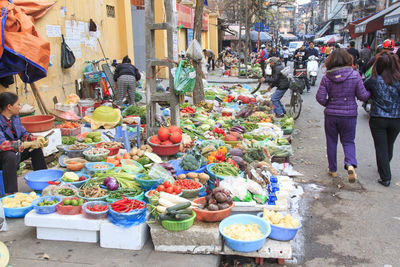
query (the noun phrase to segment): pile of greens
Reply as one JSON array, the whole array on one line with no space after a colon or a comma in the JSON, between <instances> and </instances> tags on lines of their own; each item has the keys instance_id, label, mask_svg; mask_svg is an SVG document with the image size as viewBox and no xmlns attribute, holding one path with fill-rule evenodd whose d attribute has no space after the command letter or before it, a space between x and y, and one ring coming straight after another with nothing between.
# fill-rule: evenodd
<instances>
[{"instance_id":1,"label":"pile of greens","mask_svg":"<svg viewBox=\"0 0 400 267\"><path fill-rule=\"evenodd\" d=\"M144 106L140 106L132 105L130 106L124 110L122 115L125 117L128 116L139 116L142 124L146 124L146 107Z\"/></svg>"}]
</instances>

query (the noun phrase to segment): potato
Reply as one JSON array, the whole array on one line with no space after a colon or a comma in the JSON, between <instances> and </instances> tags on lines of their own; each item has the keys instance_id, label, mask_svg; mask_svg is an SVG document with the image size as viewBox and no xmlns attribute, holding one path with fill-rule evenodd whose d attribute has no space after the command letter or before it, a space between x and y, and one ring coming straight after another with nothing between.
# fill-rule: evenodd
<instances>
[{"instance_id":1,"label":"potato","mask_svg":"<svg viewBox=\"0 0 400 267\"><path fill-rule=\"evenodd\" d=\"M187 172L187 177L191 179L193 179L198 178L198 174L193 172L189 172L188 174Z\"/></svg>"},{"instance_id":2,"label":"potato","mask_svg":"<svg viewBox=\"0 0 400 267\"><path fill-rule=\"evenodd\" d=\"M148 152L153 152L153 150L149 145L146 150Z\"/></svg>"},{"instance_id":3,"label":"potato","mask_svg":"<svg viewBox=\"0 0 400 267\"><path fill-rule=\"evenodd\" d=\"M198 183L199 183L199 179L198 178L194 178L194 181Z\"/></svg>"},{"instance_id":4,"label":"potato","mask_svg":"<svg viewBox=\"0 0 400 267\"><path fill-rule=\"evenodd\" d=\"M131 158L136 161L140 159L141 158L137 155L135 155Z\"/></svg>"},{"instance_id":5,"label":"potato","mask_svg":"<svg viewBox=\"0 0 400 267\"><path fill-rule=\"evenodd\" d=\"M138 150L137 155L137 156L142 157L144 155L144 151L142 150Z\"/></svg>"},{"instance_id":6,"label":"potato","mask_svg":"<svg viewBox=\"0 0 400 267\"><path fill-rule=\"evenodd\" d=\"M210 178L210 176L204 173L200 173L199 175L198 173L198 176L200 183L204 184L207 183L207 182Z\"/></svg>"},{"instance_id":7,"label":"potato","mask_svg":"<svg viewBox=\"0 0 400 267\"><path fill-rule=\"evenodd\" d=\"M186 175L185 174L181 174L177 176L177 178L178 180L182 180L186 179Z\"/></svg>"},{"instance_id":8,"label":"potato","mask_svg":"<svg viewBox=\"0 0 400 267\"><path fill-rule=\"evenodd\" d=\"M138 150L138 149L139 148L135 147L131 149L130 154L131 156L135 156L137 154Z\"/></svg>"}]
</instances>

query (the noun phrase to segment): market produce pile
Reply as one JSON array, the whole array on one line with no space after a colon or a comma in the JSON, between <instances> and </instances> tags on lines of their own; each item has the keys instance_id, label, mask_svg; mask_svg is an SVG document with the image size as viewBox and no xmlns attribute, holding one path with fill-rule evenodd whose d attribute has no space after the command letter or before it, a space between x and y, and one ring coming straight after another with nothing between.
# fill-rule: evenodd
<instances>
[{"instance_id":1,"label":"market produce pile","mask_svg":"<svg viewBox=\"0 0 400 267\"><path fill-rule=\"evenodd\" d=\"M294 129L294 120L289 116L279 119L275 118L270 98L266 95L254 96L250 94L251 88L237 85L230 87L223 86L206 88L207 101L195 106L187 104L182 105L180 127L168 124L162 125L145 140L127 152L121 142L103 140L100 131L88 132L74 136L63 136L66 152L81 152L79 159L84 158L88 161L80 171L65 170L60 180L62 184L51 184L42 191L42 196L57 196L64 200L57 205L57 212L67 215L94 212L106 214L112 223L125 226L144 221L159 223L168 230L186 230L193 225L195 217L203 221L217 222L229 217L234 206L249 207L260 210L265 209L262 218L268 223L285 228L297 228L301 223L289 214L283 214L267 211L272 206L281 206L290 201L289 195L293 187L291 179L285 175L276 162L288 162L293 152L289 135ZM252 241L264 236L258 224L250 223L234 223L222 229L225 235L240 241ZM2 202L5 207L29 206L31 201L37 196L24 194L24 200L19 193L9 199L5 198ZM123 116L140 116L144 124L145 109L131 106L123 112ZM81 163L72 157L66 162L72 165ZM80 127L65 122L62 127ZM82 208L92 201L98 201L98 203ZM51 205L52 201L44 202L40 205ZM152 214L146 219L146 210ZM63 206L77 207L69 210Z\"/></svg>"}]
</instances>

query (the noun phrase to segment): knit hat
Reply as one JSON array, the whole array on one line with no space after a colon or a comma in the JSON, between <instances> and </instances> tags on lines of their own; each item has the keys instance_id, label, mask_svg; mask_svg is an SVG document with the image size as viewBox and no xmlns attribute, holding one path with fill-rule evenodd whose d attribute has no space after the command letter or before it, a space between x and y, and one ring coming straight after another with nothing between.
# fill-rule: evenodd
<instances>
[{"instance_id":1,"label":"knit hat","mask_svg":"<svg viewBox=\"0 0 400 267\"><path fill-rule=\"evenodd\" d=\"M271 57L270 59L269 57L269 62L271 62L275 63L281 60L277 57Z\"/></svg>"}]
</instances>

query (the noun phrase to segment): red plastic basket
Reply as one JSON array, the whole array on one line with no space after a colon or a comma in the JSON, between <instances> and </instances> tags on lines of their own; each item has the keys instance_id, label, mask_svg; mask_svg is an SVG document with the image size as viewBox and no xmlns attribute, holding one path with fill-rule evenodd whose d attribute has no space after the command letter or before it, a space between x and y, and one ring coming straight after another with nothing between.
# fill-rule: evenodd
<instances>
[{"instance_id":1,"label":"red plastic basket","mask_svg":"<svg viewBox=\"0 0 400 267\"><path fill-rule=\"evenodd\" d=\"M59 128L61 132L61 135L64 136L76 136L80 134L81 134L81 127L77 127L79 128Z\"/></svg>"},{"instance_id":2,"label":"red plastic basket","mask_svg":"<svg viewBox=\"0 0 400 267\"><path fill-rule=\"evenodd\" d=\"M221 221L227 217L231 216L231 211L234 206L234 202L229 208L222 210L215 211L211 211L200 209L194 208L193 211L197 214L196 218L201 221L210 222L217 222ZM192 202L200 204L205 204L206 200L204 196L200 198L196 199Z\"/></svg>"},{"instance_id":3,"label":"red plastic basket","mask_svg":"<svg viewBox=\"0 0 400 267\"><path fill-rule=\"evenodd\" d=\"M151 137L149 137L147 141L148 143L151 147L154 153L161 156L168 156L173 155L179 152L180 145L181 143L170 145L157 145L150 142Z\"/></svg>"},{"instance_id":4,"label":"red plastic basket","mask_svg":"<svg viewBox=\"0 0 400 267\"><path fill-rule=\"evenodd\" d=\"M118 154L118 153L120 149L120 147L115 147L117 148L104 148L110 151L110 154L109 152L108 156L112 156ZM99 143L95 145L97 149L98 148L101 148L101 146L104 142L100 143Z\"/></svg>"},{"instance_id":5,"label":"red plastic basket","mask_svg":"<svg viewBox=\"0 0 400 267\"><path fill-rule=\"evenodd\" d=\"M36 115L32 116L29 116L21 118L21 122L27 131L31 133L48 131L49 130L53 128L54 124L55 117L51 115Z\"/></svg>"},{"instance_id":6,"label":"red plastic basket","mask_svg":"<svg viewBox=\"0 0 400 267\"><path fill-rule=\"evenodd\" d=\"M57 205L57 211L59 214L68 215L76 215L81 213L82 211L82 206L64 206L63 204L65 200L66 199L74 199L79 200L79 198L77 197L71 197L73 198L65 198L61 203Z\"/></svg>"}]
</instances>

